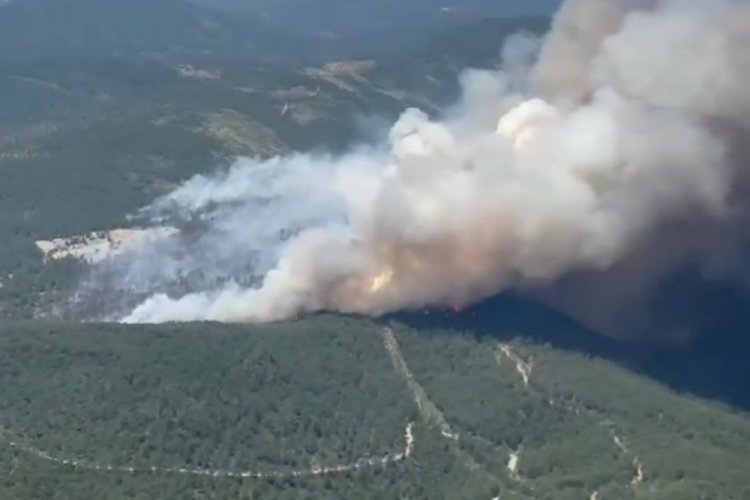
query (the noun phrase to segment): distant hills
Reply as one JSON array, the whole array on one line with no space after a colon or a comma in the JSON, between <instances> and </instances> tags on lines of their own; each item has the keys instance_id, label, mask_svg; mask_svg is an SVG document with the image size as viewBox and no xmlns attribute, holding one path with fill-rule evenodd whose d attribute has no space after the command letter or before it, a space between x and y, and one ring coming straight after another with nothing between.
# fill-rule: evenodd
<instances>
[{"instance_id":1,"label":"distant hills","mask_svg":"<svg viewBox=\"0 0 750 500\"><path fill-rule=\"evenodd\" d=\"M321 61L326 59L371 56L391 51L406 50L441 31L490 17L512 18L551 13L554 0L539 0L521 8L517 2L498 2L487 0L432 2L400 2L388 0L346 2L338 0L249 0L245 2L237 0L165 0L157 2L138 0L123 2L115 0L15 0L0 6L0 61L54 58L72 58L153 53L194 54L282 61Z\"/></svg>"},{"instance_id":2,"label":"distant hills","mask_svg":"<svg viewBox=\"0 0 750 500\"><path fill-rule=\"evenodd\" d=\"M194 53L260 57L268 55L272 48L278 49L279 41L293 37L282 37L250 18L236 19L227 13L198 6L182 0L130 0L126 2L114 0L17 0L1 7L0 16L0 61L60 58L79 58L152 53Z\"/></svg>"},{"instance_id":3,"label":"distant hills","mask_svg":"<svg viewBox=\"0 0 750 500\"><path fill-rule=\"evenodd\" d=\"M190 0L194 4L209 8L216 8L236 14L259 15L278 28L299 33L366 34L380 33L384 42L388 42L388 38L404 36L397 31L388 32L383 30L409 28L421 31L439 29L477 21L484 18L501 16L511 18L533 15L549 15L557 9L562 0L529 0L522 2L514 0L414 0L407 2L395 0Z\"/></svg>"}]
</instances>

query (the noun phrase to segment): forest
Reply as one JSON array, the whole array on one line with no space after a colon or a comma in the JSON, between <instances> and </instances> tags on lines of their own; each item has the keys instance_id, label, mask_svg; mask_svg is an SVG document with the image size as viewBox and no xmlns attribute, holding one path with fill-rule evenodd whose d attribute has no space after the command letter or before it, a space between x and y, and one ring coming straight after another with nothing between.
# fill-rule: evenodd
<instances>
[{"instance_id":1,"label":"forest","mask_svg":"<svg viewBox=\"0 0 750 500\"><path fill-rule=\"evenodd\" d=\"M673 391L602 358L562 350L521 335L482 339L454 330L419 332L399 323L324 315L297 321L261 326L230 326L207 323L151 327L86 324L7 322L0 327L0 467L8 472L0 480L0 497L9 499L132 498L230 498L467 498L563 499L600 498L698 499L703 498L744 499L750 495L746 466L750 453L750 426L745 417L725 407Z\"/></svg>"},{"instance_id":2,"label":"forest","mask_svg":"<svg viewBox=\"0 0 750 500\"><path fill-rule=\"evenodd\" d=\"M551 17L527 11L527 17L472 17L453 23L429 1L418 1L410 8L442 20L432 29L401 22L382 28L366 2L360 27L331 38L312 33L281 37L273 25L238 18L238 11L214 12L216 1L0 0L0 233L0 500L416 499L545 500L750 500L750 431L746 324L731 315L693 346L661 352L618 344L528 299L500 295L461 313L414 311L376 320L328 314L268 325L168 324L161 326L101 324L71 307L91 267L75 259L46 260L35 242L138 226L137 211L197 173L221 172L241 157L266 158L295 151L340 152L356 143L382 139L385 125L413 105L434 116L446 112L460 94L461 74L467 68L497 68L502 44L511 32L545 33ZM322 26L351 27L347 16L319 20ZM284 15L291 2L261 2ZM388 1L395 13L404 2ZM383 38L375 28L396 34ZM383 45L370 52L373 38Z\"/></svg>"}]
</instances>

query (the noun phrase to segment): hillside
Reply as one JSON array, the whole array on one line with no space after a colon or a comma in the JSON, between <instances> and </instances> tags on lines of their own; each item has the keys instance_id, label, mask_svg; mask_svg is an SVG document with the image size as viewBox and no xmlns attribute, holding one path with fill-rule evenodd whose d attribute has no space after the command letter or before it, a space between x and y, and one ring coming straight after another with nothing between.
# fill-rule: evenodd
<instances>
[{"instance_id":1,"label":"hillside","mask_svg":"<svg viewBox=\"0 0 750 500\"><path fill-rule=\"evenodd\" d=\"M203 324L156 327L5 323L0 331L1 426L0 461L10 473L0 480L0 496L10 499L129 498L184 498L187 492L202 498L379 498L650 499L744 498L750 490L745 468L750 448L750 422L720 407L675 393L602 359L566 352L520 336L481 341L446 330L428 335L398 326L324 315L303 321L258 327Z\"/></svg>"},{"instance_id":2,"label":"hillside","mask_svg":"<svg viewBox=\"0 0 750 500\"><path fill-rule=\"evenodd\" d=\"M294 1L234 1L179 0L118 2L114 0L17 0L0 4L0 62L15 61L95 58L149 54L194 55L282 62L291 64L322 63L338 58L376 57L388 52L407 52L443 31L458 29L486 18L500 17L510 20L533 15L549 16L558 0L537 0L520 7L515 3L486 0L452 1L437 5L430 1L406 3L390 0L341 2L336 0Z\"/></svg>"},{"instance_id":3,"label":"hillside","mask_svg":"<svg viewBox=\"0 0 750 500\"><path fill-rule=\"evenodd\" d=\"M384 137L386 126L410 106L440 117L459 96L461 74L467 67L497 68L504 39L519 31L542 34L550 24L549 9L559 1L415 0L407 5L401 0L0 0L0 472L0 500L248 499L647 500L750 499L750 419L750 339L743 330L750 322L748 290L704 283L704 276L671 283L659 300L667 325L689 326L696 336L676 343L618 342L521 293L502 293L472 306L400 312L378 319L323 314L267 325L176 324L133 326L91 323L91 318L119 319L154 291L177 295L230 282L255 287L259 258L247 242L258 235L247 227L264 226L282 241L298 229L293 223L275 233L273 191L246 205L231 196L225 205L242 208L228 221L250 235L231 245L210 239L212 206L184 214L176 209L147 220L140 210L195 176L227 173L239 158L266 159L297 152L340 153ZM111 256L150 238L176 251L141 260L167 277L150 281ZM303 180L295 194L315 188ZM180 269L183 247L191 259Z\"/></svg>"},{"instance_id":4,"label":"hillside","mask_svg":"<svg viewBox=\"0 0 750 500\"><path fill-rule=\"evenodd\" d=\"M378 134L404 109L415 106L436 114L459 95L458 76L464 67L496 65L503 38L517 30L542 31L546 18L501 19L495 18L441 32L430 41L399 52L384 52L379 59L335 61L317 65L293 65L270 63L248 57L237 59L218 54L175 53L143 54L128 51L104 57L71 59L0 61L0 193L0 236L6 243L0 250L0 312L13 317L35 317L60 300L80 273L78 263L69 261L44 265L35 241L71 237L133 225L128 216L194 174L225 169L238 156L268 157L293 151L341 151L355 142ZM157 7L134 3L120 7L126 11L117 22L136 30L137 19L149 9L185 9L180 0L173 0ZM88 12L75 0L65 0L77 8L54 22L86 24L75 16ZM26 14L46 0L28 0L3 7ZM189 4L185 19L212 14Z\"/></svg>"},{"instance_id":5,"label":"hillside","mask_svg":"<svg viewBox=\"0 0 750 500\"><path fill-rule=\"evenodd\" d=\"M240 22L230 16L212 9L196 6L183 0L165 0L158 2L139 0L120 2L109 0L21 0L4 5L0 14L0 61L17 61L67 59L79 59L153 53L196 53L262 57L275 46L280 49L279 43L284 37L255 20L247 18Z\"/></svg>"},{"instance_id":6,"label":"hillside","mask_svg":"<svg viewBox=\"0 0 750 500\"><path fill-rule=\"evenodd\" d=\"M377 57L384 52L408 52L412 46L422 44L442 32L455 30L467 25L471 25L487 18L503 18L509 21L530 16L549 16L559 5L559 0L529 0L522 2L511 0L445 0L437 3L432 0L414 0L406 3L398 0L345 1L337 0L254 0L250 2L239 0L190 0L193 4L223 10L236 16L262 19L264 24L276 30L293 33L305 42L296 51L313 60L318 60L322 54L330 58Z\"/></svg>"},{"instance_id":7,"label":"hillside","mask_svg":"<svg viewBox=\"0 0 750 500\"><path fill-rule=\"evenodd\" d=\"M61 288L63 272L43 265L35 241L106 230L131 224L126 217L196 173L225 169L238 155L268 157L294 150L341 149L358 135L358 118L376 111L393 116L420 97L392 96L374 83L339 70L346 66L288 69L259 63L204 59L125 58L102 61L62 62L54 64L10 63L0 66L0 89L8 106L0 107L0 232L6 244L0 249L0 307L8 314L29 316L43 291Z\"/></svg>"}]
</instances>

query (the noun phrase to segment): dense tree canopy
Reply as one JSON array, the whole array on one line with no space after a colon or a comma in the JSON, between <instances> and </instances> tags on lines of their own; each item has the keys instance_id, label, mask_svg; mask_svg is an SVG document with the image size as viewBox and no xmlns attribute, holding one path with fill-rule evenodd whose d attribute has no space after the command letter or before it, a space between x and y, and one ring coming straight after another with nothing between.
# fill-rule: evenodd
<instances>
[{"instance_id":1,"label":"dense tree canopy","mask_svg":"<svg viewBox=\"0 0 750 500\"><path fill-rule=\"evenodd\" d=\"M402 327L337 316L321 316L296 322L254 327L204 324L133 327L102 325L7 323L0 328L0 425L0 468L9 472L0 480L0 496L13 499L238 498L512 498L525 499L636 498L662 499L745 498L750 492L745 466L750 455L750 423L727 409L675 393L603 360L565 352L518 337L505 343L482 341L452 332L425 334Z\"/></svg>"}]
</instances>

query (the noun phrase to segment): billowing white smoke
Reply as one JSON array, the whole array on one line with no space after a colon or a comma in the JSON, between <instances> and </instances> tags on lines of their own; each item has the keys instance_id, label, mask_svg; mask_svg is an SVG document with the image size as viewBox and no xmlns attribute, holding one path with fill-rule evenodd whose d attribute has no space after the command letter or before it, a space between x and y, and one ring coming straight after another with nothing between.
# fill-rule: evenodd
<instances>
[{"instance_id":1,"label":"billowing white smoke","mask_svg":"<svg viewBox=\"0 0 750 500\"><path fill-rule=\"evenodd\" d=\"M750 117L750 8L740 0L668 0L658 1L572 0L565 4L541 50L537 64L523 72L518 57L506 57L505 71L466 73L464 100L440 122L417 110L407 110L390 131L389 147L356 151L338 158L298 156L261 164L243 159L227 176L194 179L155 205L170 204L189 213L218 205L209 219L216 253L230 247L239 260L244 245L253 256L263 249L257 285L231 284L178 297L156 294L128 314L126 323L200 320L269 321L321 310L375 314L420 306L466 304L514 287L540 288L576 271L606 271L659 237L663 227L684 221L723 221L733 216L733 188L742 174L729 137L746 135ZM505 51L508 56L528 53L529 38L520 38Z\"/></svg>"}]
</instances>

